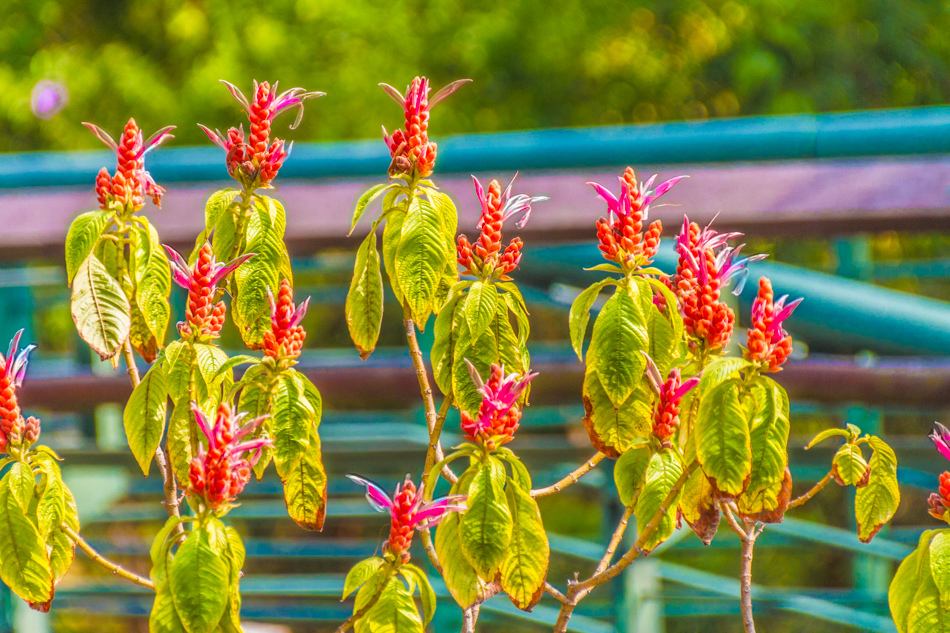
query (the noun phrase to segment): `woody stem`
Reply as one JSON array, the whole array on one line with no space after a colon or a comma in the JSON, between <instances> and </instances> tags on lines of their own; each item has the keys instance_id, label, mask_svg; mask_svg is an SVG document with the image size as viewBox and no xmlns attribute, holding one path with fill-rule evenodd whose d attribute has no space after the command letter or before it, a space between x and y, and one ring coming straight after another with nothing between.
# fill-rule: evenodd
<instances>
[{"instance_id":1,"label":"woody stem","mask_svg":"<svg viewBox=\"0 0 950 633\"><path fill-rule=\"evenodd\" d=\"M151 581L125 569L121 566L108 560L100 554L74 530L66 524L62 524L60 527L69 538L96 563L116 575L132 582L138 585L154 591L156 587Z\"/></svg>"},{"instance_id":2,"label":"woody stem","mask_svg":"<svg viewBox=\"0 0 950 633\"><path fill-rule=\"evenodd\" d=\"M598 452L592 458L560 480L553 485L531 491L531 497L538 498L554 494L578 482L579 478L591 471L606 457L603 453Z\"/></svg>"},{"instance_id":3,"label":"woody stem","mask_svg":"<svg viewBox=\"0 0 950 633\"><path fill-rule=\"evenodd\" d=\"M830 471L826 475L809 490L799 497L790 502L787 508L789 510L801 506L819 492L831 481L832 474Z\"/></svg>"}]
</instances>

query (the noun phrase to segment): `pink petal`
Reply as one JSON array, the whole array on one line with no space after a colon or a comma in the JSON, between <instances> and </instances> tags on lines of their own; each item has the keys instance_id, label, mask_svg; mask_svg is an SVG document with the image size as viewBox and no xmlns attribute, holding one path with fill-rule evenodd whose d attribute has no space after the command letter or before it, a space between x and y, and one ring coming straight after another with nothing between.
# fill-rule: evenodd
<instances>
[{"instance_id":1,"label":"pink petal","mask_svg":"<svg viewBox=\"0 0 950 633\"><path fill-rule=\"evenodd\" d=\"M192 272L190 267L187 262L179 253L169 246L163 245L167 252L169 257L170 267L174 281L180 286L186 289L190 289L190 284Z\"/></svg>"},{"instance_id":2,"label":"pink petal","mask_svg":"<svg viewBox=\"0 0 950 633\"><path fill-rule=\"evenodd\" d=\"M213 131L207 127L201 124L198 124L199 128L201 128L211 141L217 146L222 149L227 150L225 139L217 129Z\"/></svg>"},{"instance_id":3,"label":"pink petal","mask_svg":"<svg viewBox=\"0 0 950 633\"><path fill-rule=\"evenodd\" d=\"M701 374L697 374L681 384L679 388L675 390L671 397L675 400L681 398L699 383L701 378Z\"/></svg>"},{"instance_id":4,"label":"pink petal","mask_svg":"<svg viewBox=\"0 0 950 633\"><path fill-rule=\"evenodd\" d=\"M436 105L451 95L464 85L473 81L472 79L459 79L448 84L435 93L429 100L428 105L428 109L431 110Z\"/></svg>"},{"instance_id":5,"label":"pink petal","mask_svg":"<svg viewBox=\"0 0 950 633\"><path fill-rule=\"evenodd\" d=\"M367 499L373 508L380 512L388 512L392 507L392 501L384 490L379 486L370 480L354 474L346 474L346 477L352 481L367 488Z\"/></svg>"},{"instance_id":6,"label":"pink petal","mask_svg":"<svg viewBox=\"0 0 950 633\"><path fill-rule=\"evenodd\" d=\"M663 382L664 382L657 366L651 357L646 352L641 350L641 354L645 357L646 361L645 373L648 379L655 390L658 394L662 390Z\"/></svg>"},{"instance_id":7,"label":"pink petal","mask_svg":"<svg viewBox=\"0 0 950 633\"><path fill-rule=\"evenodd\" d=\"M660 197L666 193L680 181L688 177L689 176L683 175L668 180L660 184L652 194L645 197L643 201L643 205L648 205L654 200Z\"/></svg>"},{"instance_id":8,"label":"pink petal","mask_svg":"<svg viewBox=\"0 0 950 633\"><path fill-rule=\"evenodd\" d=\"M482 211L482 215L488 212L487 202L484 194L484 190L479 180L473 175L472 177L474 184L476 195L481 205ZM481 228L481 219L477 228Z\"/></svg>"},{"instance_id":9,"label":"pink petal","mask_svg":"<svg viewBox=\"0 0 950 633\"><path fill-rule=\"evenodd\" d=\"M145 141L143 146L142 155L146 154L153 149L155 149L174 137L170 132L176 128L176 126L167 126L157 131Z\"/></svg>"},{"instance_id":10,"label":"pink petal","mask_svg":"<svg viewBox=\"0 0 950 633\"><path fill-rule=\"evenodd\" d=\"M310 297L309 297L295 308L294 316L289 325L289 327L296 327L302 322L304 318L307 313L310 301Z\"/></svg>"},{"instance_id":11,"label":"pink petal","mask_svg":"<svg viewBox=\"0 0 950 633\"><path fill-rule=\"evenodd\" d=\"M400 106L400 108L404 108L406 100L404 96L396 89L392 86L388 84L384 83L380 83L379 86L385 91L388 96Z\"/></svg>"},{"instance_id":12,"label":"pink petal","mask_svg":"<svg viewBox=\"0 0 950 633\"><path fill-rule=\"evenodd\" d=\"M619 206L620 206L618 198L603 186L597 183L591 182L587 182L587 184L593 187L600 197L606 201L610 210L615 212L619 212Z\"/></svg>"},{"instance_id":13,"label":"pink petal","mask_svg":"<svg viewBox=\"0 0 950 633\"><path fill-rule=\"evenodd\" d=\"M191 402L191 409L195 416L196 422L208 440L209 448L213 448L215 444L214 435L208 420L204 413L195 402Z\"/></svg>"},{"instance_id":14,"label":"pink petal","mask_svg":"<svg viewBox=\"0 0 950 633\"><path fill-rule=\"evenodd\" d=\"M239 88L224 79L219 81L224 84L232 95L244 109L249 115L251 111L250 103L248 100L243 94ZM255 93L256 91L256 80L255 83Z\"/></svg>"},{"instance_id":15,"label":"pink petal","mask_svg":"<svg viewBox=\"0 0 950 633\"><path fill-rule=\"evenodd\" d=\"M83 125L93 132L96 137L114 152L118 153L118 145L115 139L108 133L97 125L83 121Z\"/></svg>"},{"instance_id":16,"label":"pink petal","mask_svg":"<svg viewBox=\"0 0 950 633\"><path fill-rule=\"evenodd\" d=\"M248 253L237 258L231 261L226 264L220 265L211 277L211 284L215 285L236 269L242 264L256 255L256 253Z\"/></svg>"}]
</instances>

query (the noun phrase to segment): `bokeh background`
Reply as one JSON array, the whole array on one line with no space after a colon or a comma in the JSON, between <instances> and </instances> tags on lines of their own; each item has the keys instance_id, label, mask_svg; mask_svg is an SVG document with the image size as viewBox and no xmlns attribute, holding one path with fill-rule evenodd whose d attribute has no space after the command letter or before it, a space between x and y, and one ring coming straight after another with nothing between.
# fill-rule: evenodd
<instances>
[{"instance_id":1,"label":"bokeh background","mask_svg":"<svg viewBox=\"0 0 950 633\"><path fill-rule=\"evenodd\" d=\"M451 160L454 135L771 116L781 127L787 115L908 108L892 126L917 125L919 106L942 106L950 100L950 4L923 0L585 1L519 0L495 3L348 0L194 1L3 0L0 9L0 219L9 232L20 217L69 216L94 203L91 170L87 185L73 158L109 165L108 154L75 154L103 148L79 122L92 121L116 133L131 115L146 131L177 124L175 146L210 145L195 123L226 130L244 117L218 79L249 89L252 78L323 91L329 96L309 104L301 127L289 133L287 116L274 129L299 145L285 169L319 156L348 158L368 146L319 144L374 139L383 155L379 125L398 126L400 115L376 83L403 86L418 74L438 85L462 76L475 81L436 109L430 133ZM853 492L833 486L794 517L838 528L801 538L814 524L767 532L756 552L755 580L768 588L757 602L761 630L830 632L887 629L886 588L896 564L929 521L925 499L942 467L924 439L931 421L950 419L950 352L943 337L931 349L881 350L873 343L829 343L829 332L849 332L858 318L914 304L921 297L950 300L950 224L945 174L950 146L896 151L886 144L862 157L703 163L688 160L689 143L704 140L689 131L680 166L656 165L648 153L636 153L636 166L712 177L754 165L777 177L805 168L825 184L835 168L867 178L874 166L907 176L895 182L835 181L850 220L822 228L822 207L798 202L792 189L779 210L809 209L810 230L760 228L750 231L747 248L802 271L829 274L818 285L843 280L864 284L852 311L830 312L821 336L799 338L791 374L796 492L822 475L832 454L799 449L816 430L848 421L885 436L897 449L902 468L902 508L876 549L862 549L851 537ZM23 326L40 347L29 378L36 384L27 409L44 414L44 439L61 450L84 512L84 533L112 557L147 574L147 547L160 515L154 479L142 480L124 446L118 381L75 336L59 248L67 225L51 223L17 248L0 248L0 339ZM248 489L247 508L232 519L253 543L246 602L247 632L331 631L347 612L335 599L340 574L380 543L381 519L364 513L332 517L323 535L302 534L282 513L278 483L268 480ZM736 539L722 532L713 548L702 548L692 534L591 597L582 612L590 631L741 631L737 601L716 591L738 574ZM392 484L420 457L421 411L407 395L372 380L381 373L354 374L347 390L326 391L325 448L331 475L331 502L356 508L357 494L340 476L361 458ZM302 367L321 377L350 370L409 374L397 307L389 303L378 353L362 366L348 338L342 307L355 245L338 238L308 236L294 247L297 292L314 294ZM147 596L114 591L80 553L50 616L40 618L5 597L0 631L95 633L146 631ZM588 483L541 505L546 525L559 541L550 576L558 585L575 570L584 571L620 513L607 463ZM588 457L578 390L569 382L540 389L515 450L524 453L540 484L550 483ZM534 273L527 269L534 357L570 375L566 307L583 280L572 272L597 260L562 258L536 240ZM304 204L297 213L346 217L360 187L384 176L385 159L376 175L300 167L285 192ZM578 216L562 229L592 243L599 203L580 188L587 175L618 173L623 164L613 158L561 170L528 170L527 182L577 181L575 203ZM146 209L162 228L162 213L183 218L179 199L190 196L195 227L201 224L200 198L219 184L185 174L168 161L162 167L175 175L164 212ZM924 191L934 200L923 214L873 202L884 191ZM484 631L543 631L551 628L501 612L483 614ZM476 212L461 173L449 174L465 221ZM93 394L72 405L56 392L82 380ZM950 113L929 108L935 139L950 131ZM742 203L763 183L749 179L728 200ZM457 630L445 601L435 631ZM945 303L926 303L938 324L949 318ZM237 352L241 339L229 328L222 345ZM488 176L511 177L488 162L478 168ZM615 128L635 141L645 128ZM41 176L66 172L69 182L50 182ZM183 298L175 289L171 301L180 316ZM731 210L724 207L719 224L729 227ZM874 208L874 221L862 226L863 213ZM909 293L875 295L881 287ZM201 153L173 155L215 160Z\"/></svg>"}]
</instances>

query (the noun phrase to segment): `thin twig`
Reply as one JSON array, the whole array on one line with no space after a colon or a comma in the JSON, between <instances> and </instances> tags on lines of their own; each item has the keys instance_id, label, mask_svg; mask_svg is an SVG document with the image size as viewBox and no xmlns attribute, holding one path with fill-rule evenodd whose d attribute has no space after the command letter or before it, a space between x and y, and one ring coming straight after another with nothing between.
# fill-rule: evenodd
<instances>
[{"instance_id":1,"label":"thin twig","mask_svg":"<svg viewBox=\"0 0 950 633\"><path fill-rule=\"evenodd\" d=\"M735 516L726 502L720 502L720 507L722 512L726 519L728 524L732 530L741 540L745 540L746 532L739 524Z\"/></svg>"},{"instance_id":2,"label":"thin twig","mask_svg":"<svg viewBox=\"0 0 950 633\"><path fill-rule=\"evenodd\" d=\"M140 576L126 569L119 565L108 560L100 554L74 530L66 524L62 524L60 527L73 542L92 559L92 561L108 570L113 574L130 581L138 585L154 591L156 586L148 579Z\"/></svg>"},{"instance_id":3,"label":"thin twig","mask_svg":"<svg viewBox=\"0 0 950 633\"><path fill-rule=\"evenodd\" d=\"M531 491L531 496L534 498L542 497L557 493L565 488L578 482L579 478L591 471L606 457L603 453L598 452L589 460L553 485Z\"/></svg>"},{"instance_id":4,"label":"thin twig","mask_svg":"<svg viewBox=\"0 0 950 633\"><path fill-rule=\"evenodd\" d=\"M625 510L609 542L605 553L598 565L594 573L596 574L601 572L609 566L617 547L621 541L628 525L629 520L633 514L636 505L631 503Z\"/></svg>"},{"instance_id":5,"label":"thin twig","mask_svg":"<svg viewBox=\"0 0 950 633\"><path fill-rule=\"evenodd\" d=\"M428 528L421 531L421 537L424 547L424 549L434 569L441 575L442 573L442 568L433 544L433 543L430 531Z\"/></svg>"},{"instance_id":6,"label":"thin twig","mask_svg":"<svg viewBox=\"0 0 950 633\"><path fill-rule=\"evenodd\" d=\"M155 451L154 457L163 481L163 486L165 497L164 504L169 516L180 517L180 503L175 475L169 464L167 454L160 444ZM126 340L123 349L123 357L128 368L128 373L133 389L139 385L141 380L136 364L132 347L130 341ZM176 533L183 533L183 526L179 523L175 529Z\"/></svg>"},{"instance_id":7,"label":"thin twig","mask_svg":"<svg viewBox=\"0 0 950 633\"><path fill-rule=\"evenodd\" d=\"M566 596L550 584L546 582L544 586L544 591L550 595L555 599L562 604L566 604L568 600Z\"/></svg>"},{"instance_id":8,"label":"thin twig","mask_svg":"<svg viewBox=\"0 0 950 633\"><path fill-rule=\"evenodd\" d=\"M440 440L440 436L447 416L453 402L453 397L450 392L444 398L437 415L435 427L430 431L425 466L421 477L422 481L422 487L424 488L428 479L430 471L437 461L442 461L443 455ZM458 478L448 465L444 465L441 471L442 476L452 484L456 483Z\"/></svg>"},{"instance_id":9,"label":"thin twig","mask_svg":"<svg viewBox=\"0 0 950 633\"><path fill-rule=\"evenodd\" d=\"M478 605L473 605L463 611L463 625L461 631L463 633L474 633L478 615L479 608Z\"/></svg>"},{"instance_id":10,"label":"thin twig","mask_svg":"<svg viewBox=\"0 0 950 633\"><path fill-rule=\"evenodd\" d=\"M789 510L801 506L819 492L831 481L832 473L829 471L826 475L809 490L804 494L790 502L787 508Z\"/></svg>"}]
</instances>

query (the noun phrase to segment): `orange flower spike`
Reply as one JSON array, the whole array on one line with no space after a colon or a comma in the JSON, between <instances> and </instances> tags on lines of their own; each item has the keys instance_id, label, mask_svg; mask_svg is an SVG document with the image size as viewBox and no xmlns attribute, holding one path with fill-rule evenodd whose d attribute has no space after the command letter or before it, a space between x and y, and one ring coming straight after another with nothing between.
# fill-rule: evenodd
<instances>
[{"instance_id":1,"label":"orange flower spike","mask_svg":"<svg viewBox=\"0 0 950 633\"><path fill-rule=\"evenodd\" d=\"M23 330L19 330L11 341L6 357L0 356L0 451L9 452L9 445L19 446L24 439L24 433L28 425L22 416L16 391L22 384L28 364L30 352L37 346L31 344L18 352L18 347ZM39 435L39 421L35 423L35 437Z\"/></svg>"},{"instance_id":2,"label":"orange flower spike","mask_svg":"<svg viewBox=\"0 0 950 633\"><path fill-rule=\"evenodd\" d=\"M752 305L752 326L748 331L746 359L763 364L766 371L773 372L778 371L791 353L792 349L792 338L781 326L801 302L801 298L786 304L787 296L781 297L777 302L772 300L774 296L770 279L765 277L760 278L758 294Z\"/></svg>"},{"instance_id":3,"label":"orange flower spike","mask_svg":"<svg viewBox=\"0 0 950 633\"><path fill-rule=\"evenodd\" d=\"M143 140L143 134L134 119L129 119L118 142L103 129L91 123L83 123L101 141L117 155L117 165L115 175L109 180L107 170L100 170L96 180L96 193L102 208L108 208L109 197L121 205L128 205L134 212L144 206L144 197L148 195L159 208L165 190L156 183L144 168L144 159L147 154L174 136L170 133L176 126L168 126L159 130L147 140Z\"/></svg>"},{"instance_id":4,"label":"orange flower spike","mask_svg":"<svg viewBox=\"0 0 950 633\"><path fill-rule=\"evenodd\" d=\"M306 332L300 324L303 320L307 312L310 298L295 307L293 301L293 291L289 280L284 279L281 283L277 299L268 291L268 298L271 309L271 331L264 333L264 350L266 355L277 360L284 358L293 359L297 358L301 353L306 336Z\"/></svg>"}]
</instances>

